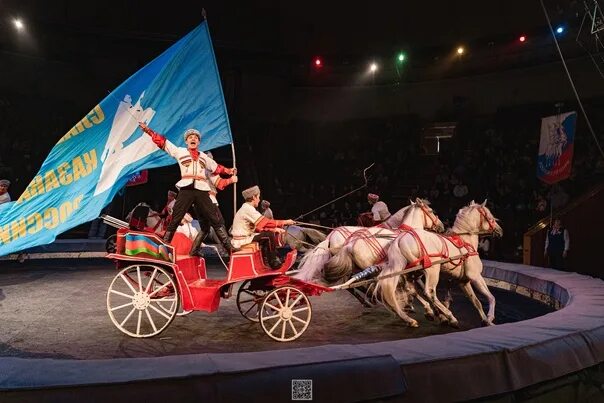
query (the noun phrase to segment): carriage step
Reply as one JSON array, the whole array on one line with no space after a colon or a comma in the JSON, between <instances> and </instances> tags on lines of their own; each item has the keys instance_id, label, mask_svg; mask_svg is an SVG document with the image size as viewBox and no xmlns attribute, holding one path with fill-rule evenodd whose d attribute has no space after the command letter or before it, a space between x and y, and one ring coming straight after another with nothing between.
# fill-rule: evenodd
<instances>
[{"instance_id":1,"label":"carriage step","mask_svg":"<svg viewBox=\"0 0 604 403\"><path fill-rule=\"evenodd\" d=\"M221 287L225 285L225 280L199 279L188 284L195 310L202 310L208 312L212 312L218 309L221 295L220 291Z\"/></svg>"}]
</instances>

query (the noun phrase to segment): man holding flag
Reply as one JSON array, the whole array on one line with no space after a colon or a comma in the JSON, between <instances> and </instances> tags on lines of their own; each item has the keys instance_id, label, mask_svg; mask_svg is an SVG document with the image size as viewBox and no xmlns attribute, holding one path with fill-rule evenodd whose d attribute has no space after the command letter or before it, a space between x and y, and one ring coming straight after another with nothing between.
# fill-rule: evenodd
<instances>
[{"instance_id":1,"label":"man holding flag","mask_svg":"<svg viewBox=\"0 0 604 403\"><path fill-rule=\"evenodd\" d=\"M215 207L208 193L212 190L208 172L214 175L225 175L231 178L219 180L216 186L221 190L228 185L237 182L236 168L227 168L218 164L211 158L204 153L199 151L198 147L201 140L201 133L195 129L189 129L184 132L184 138L187 148L178 147L163 136L153 131L145 123L138 123L142 130L150 136L156 145L178 161L182 178L176 185L179 190L173 212L172 220L168 225L164 238L167 243L171 241L180 222L193 203L198 212L214 229L222 245L228 250L234 250L224 223L214 211Z\"/></svg>"},{"instance_id":2,"label":"man holding flag","mask_svg":"<svg viewBox=\"0 0 604 403\"><path fill-rule=\"evenodd\" d=\"M200 152L231 144L233 140L219 74L206 20L196 28L122 83L78 122L56 143L36 175L19 198L15 201L0 204L0 256L54 241L57 235L69 229L97 218L101 211L137 171L174 164L174 159L160 150L139 129L139 123L148 124L152 121L155 128L177 149L182 148L178 155L187 155L191 165L208 167L217 172L221 170L215 162L201 154L196 157L184 147L182 133L190 127L197 127L204 135L204 142ZM180 208L193 200L200 204L211 203L206 188L195 179L183 181L182 188L192 185L193 189L184 189L189 201L183 199ZM230 243L223 224L218 230L224 243ZM224 169L223 173L233 184L235 171ZM199 146L200 134L187 136ZM177 225L181 219L174 216L173 225Z\"/></svg>"}]
</instances>

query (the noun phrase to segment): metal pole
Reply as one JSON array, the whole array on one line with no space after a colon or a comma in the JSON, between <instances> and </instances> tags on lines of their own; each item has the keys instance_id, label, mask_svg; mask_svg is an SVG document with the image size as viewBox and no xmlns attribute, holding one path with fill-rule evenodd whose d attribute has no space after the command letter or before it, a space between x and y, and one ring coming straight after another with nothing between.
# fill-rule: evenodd
<instances>
[{"instance_id":1,"label":"metal pole","mask_svg":"<svg viewBox=\"0 0 604 403\"><path fill-rule=\"evenodd\" d=\"M233 183L233 219L237 211L237 183ZM231 144L232 155L233 161L233 168L236 168L236 156L234 144L234 140Z\"/></svg>"},{"instance_id":2,"label":"metal pole","mask_svg":"<svg viewBox=\"0 0 604 403\"><path fill-rule=\"evenodd\" d=\"M592 126L582 103L567 65L562 53L556 36L543 0L540 0L541 5L551 33L565 71L573 91L591 134L598 149L602 158L604 159L604 152L600 145L597 137Z\"/></svg>"}]
</instances>

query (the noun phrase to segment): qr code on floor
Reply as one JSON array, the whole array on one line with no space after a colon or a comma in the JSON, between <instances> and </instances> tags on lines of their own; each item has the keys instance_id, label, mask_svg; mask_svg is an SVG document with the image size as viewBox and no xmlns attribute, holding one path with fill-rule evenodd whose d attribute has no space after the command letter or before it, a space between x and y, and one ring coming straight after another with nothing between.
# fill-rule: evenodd
<instances>
[{"instance_id":1,"label":"qr code on floor","mask_svg":"<svg viewBox=\"0 0 604 403\"><path fill-rule=\"evenodd\" d=\"M312 379L293 379L292 382L292 400L298 400L296 401L305 400L312 400Z\"/></svg>"}]
</instances>

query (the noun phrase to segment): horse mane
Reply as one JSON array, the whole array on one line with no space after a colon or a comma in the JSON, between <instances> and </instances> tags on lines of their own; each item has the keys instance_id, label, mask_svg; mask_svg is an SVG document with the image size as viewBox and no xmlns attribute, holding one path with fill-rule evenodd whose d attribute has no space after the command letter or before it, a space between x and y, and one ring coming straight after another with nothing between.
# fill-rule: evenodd
<instances>
[{"instance_id":1,"label":"horse mane","mask_svg":"<svg viewBox=\"0 0 604 403\"><path fill-rule=\"evenodd\" d=\"M394 214L393 214L385 221L389 223L392 221L390 220L395 221L399 223L402 223L407 217L410 212L411 209L414 205L411 204L399 210Z\"/></svg>"},{"instance_id":2,"label":"horse mane","mask_svg":"<svg viewBox=\"0 0 604 403\"><path fill-rule=\"evenodd\" d=\"M431 202L429 200L420 198L417 198L416 201L418 203L423 203L425 205L430 206L431 204Z\"/></svg>"},{"instance_id":3,"label":"horse mane","mask_svg":"<svg viewBox=\"0 0 604 403\"><path fill-rule=\"evenodd\" d=\"M475 208L481 206L471 201L468 205L460 209L457 214L455 221L451 229L453 233L469 232L475 229L475 224L472 220L471 213Z\"/></svg>"}]
</instances>

